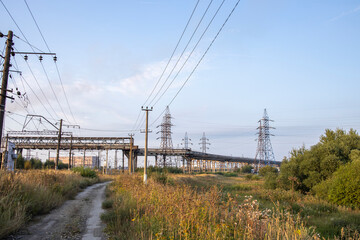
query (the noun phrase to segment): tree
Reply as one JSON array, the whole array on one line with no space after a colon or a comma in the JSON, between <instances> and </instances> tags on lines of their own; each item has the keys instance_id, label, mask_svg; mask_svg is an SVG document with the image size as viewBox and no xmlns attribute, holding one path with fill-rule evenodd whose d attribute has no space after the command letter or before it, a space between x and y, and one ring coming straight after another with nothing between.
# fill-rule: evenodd
<instances>
[{"instance_id":1,"label":"tree","mask_svg":"<svg viewBox=\"0 0 360 240\"><path fill-rule=\"evenodd\" d=\"M24 164L25 160L22 156L21 154L18 154L16 162L16 169L24 169Z\"/></svg>"},{"instance_id":2,"label":"tree","mask_svg":"<svg viewBox=\"0 0 360 240\"><path fill-rule=\"evenodd\" d=\"M280 169L280 173L278 178L279 186L285 189L293 188L306 193L320 183L332 177L333 173L341 166L351 161L351 155L360 156L360 137L355 130L351 129L348 133L344 130L338 129L335 131L327 129L324 135L321 136L319 143L313 146L309 149L301 148L292 150L290 153L290 158L282 162Z\"/></svg>"}]
</instances>

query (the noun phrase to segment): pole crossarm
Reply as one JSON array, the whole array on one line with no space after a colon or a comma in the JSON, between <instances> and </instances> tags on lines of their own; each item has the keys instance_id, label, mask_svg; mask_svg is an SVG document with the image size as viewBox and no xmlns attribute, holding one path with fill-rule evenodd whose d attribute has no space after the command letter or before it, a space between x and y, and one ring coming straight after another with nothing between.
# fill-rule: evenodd
<instances>
[{"instance_id":1,"label":"pole crossarm","mask_svg":"<svg viewBox=\"0 0 360 240\"><path fill-rule=\"evenodd\" d=\"M60 149L63 150L71 149L80 150L86 149L91 150L106 150L104 149L113 150L130 150L130 138L126 137L71 137L65 136L61 138L61 142ZM13 136L9 135L9 141L15 144L15 149L37 149L41 150L46 149L56 149L58 142L58 137L54 136ZM139 148L136 146L132 146L133 150L137 150Z\"/></svg>"}]
</instances>

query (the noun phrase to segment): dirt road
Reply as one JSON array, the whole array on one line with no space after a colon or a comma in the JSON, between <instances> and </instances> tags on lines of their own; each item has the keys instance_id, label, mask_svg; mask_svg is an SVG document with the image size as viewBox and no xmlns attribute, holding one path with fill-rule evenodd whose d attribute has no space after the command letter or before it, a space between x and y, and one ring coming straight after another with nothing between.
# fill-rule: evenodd
<instances>
[{"instance_id":1,"label":"dirt road","mask_svg":"<svg viewBox=\"0 0 360 240\"><path fill-rule=\"evenodd\" d=\"M45 239L55 239L53 240L62 239L81 239L88 240L92 239L97 240L107 239L103 231L105 225L100 221L100 216L103 211L101 207L102 203L105 198L105 188L108 183L99 183L87 188L82 192L79 193L74 200L68 200L59 208L52 211L49 214L35 218L27 227L14 236L11 236L12 239L28 239L32 240Z\"/></svg>"}]
</instances>

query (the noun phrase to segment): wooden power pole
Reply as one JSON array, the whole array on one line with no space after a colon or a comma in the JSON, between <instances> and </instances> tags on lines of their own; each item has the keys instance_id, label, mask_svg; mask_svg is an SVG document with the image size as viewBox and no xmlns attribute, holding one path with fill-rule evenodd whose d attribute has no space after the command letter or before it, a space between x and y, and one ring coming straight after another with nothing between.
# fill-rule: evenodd
<instances>
[{"instance_id":1,"label":"wooden power pole","mask_svg":"<svg viewBox=\"0 0 360 240\"><path fill-rule=\"evenodd\" d=\"M61 141L62 129L62 121L64 120L60 119L60 124L58 136L57 150L56 157L55 166L55 170L59 169L58 168L59 158L60 145Z\"/></svg>"},{"instance_id":2,"label":"wooden power pole","mask_svg":"<svg viewBox=\"0 0 360 240\"><path fill-rule=\"evenodd\" d=\"M3 70L2 82L1 87L0 104L0 145L1 147L3 129L5 112L5 108L7 95L7 88L9 72L10 65L11 67L10 60L13 42L12 40L13 36L13 33L14 32L10 31L8 32L6 50L5 54ZM1 33L1 37L3 36ZM6 152L2 153L5 154L5 153Z\"/></svg>"}]
</instances>

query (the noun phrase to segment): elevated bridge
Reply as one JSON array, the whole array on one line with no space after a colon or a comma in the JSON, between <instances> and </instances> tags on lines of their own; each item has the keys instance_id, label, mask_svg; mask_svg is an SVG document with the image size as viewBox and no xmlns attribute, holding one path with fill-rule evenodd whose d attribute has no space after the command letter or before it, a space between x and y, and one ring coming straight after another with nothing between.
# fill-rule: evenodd
<instances>
[{"instance_id":1,"label":"elevated bridge","mask_svg":"<svg viewBox=\"0 0 360 240\"><path fill-rule=\"evenodd\" d=\"M280 166L281 162L273 161L268 162L263 160L257 160L255 164L254 158L238 157L206 153L190 150L192 149L172 149L165 151L163 149L155 148L148 148L148 156L155 156L155 165L158 165L158 157L161 156L163 157L163 167L166 163L165 156L178 156L182 157L182 166L184 169L184 171L201 171L205 170L207 171L228 170L241 167L244 165L259 165L257 164L264 165L269 164L276 167ZM144 148L139 148L136 152L136 156L144 156Z\"/></svg>"},{"instance_id":2,"label":"elevated bridge","mask_svg":"<svg viewBox=\"0 0 360 240\"><path fill-rule=\"evenodd\" d=\"M238 157L213 154L200 152L189 149L173 149L165 151L159 148L148 148L148 156L155 156L155 166L159 165L166 166L166 156L180 156L182 160L177 167L182 167L185 172L209 170L214 171L222 171L232 170L248 164L257 165L269 164L263 160L255 162L254 158ZM144 156L144 149L133 144L133 138L129 137L75 137L63 131L59 146L59 150L70 150L69 159L72 150L100 150L121 150L128 159L129 172L132 172L136 170L138 156ZM54 150L58 148L59 139L56 135L58 131L48 131L46 136L38 134L42 132L9 132L6 140L15 144L15 149L22 153L22 149ZM280 166L281 162L273 161L270 164L274 166ZM158 164L158 157L162 160L162 164ZM106 164L107 167L107 159Z\"/></svg>"}]
</instances>

